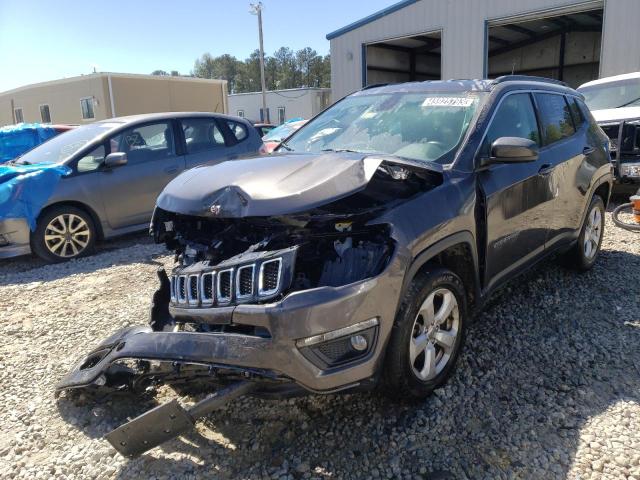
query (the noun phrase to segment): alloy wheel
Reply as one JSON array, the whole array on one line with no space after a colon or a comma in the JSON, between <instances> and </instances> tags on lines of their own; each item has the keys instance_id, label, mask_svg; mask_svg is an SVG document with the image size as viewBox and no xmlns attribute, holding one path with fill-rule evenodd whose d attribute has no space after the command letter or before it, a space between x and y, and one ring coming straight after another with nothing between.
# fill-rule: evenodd
<instances>
[{"instance_id":1,"label":"alloy wheel","mask_svg":"<svg viewBox=\"0 0 640 480\"><path fill-rule=\"evenodd\" d=\"M602 234L602 215L600 209L596 206L594 206L587 216L587 223L586 223L583 241L583 250L586 258L590 260L596 255Z\"/></svg>"},{"instance_id":2,"label":"alloy wheel","mask_svg":"<svg viewBox=\"0 0 640 480\"><path fill-rule=\"evenodd\" d=\"M453 292L445 288L440 288L429 294L422 304L414 321L409 348L410 363L414 373L421 381L428 381L437 376L446 366L454 353L454 349L460 330L460 314L457 300Z\"/></svg>"},{"instance_id":3,"label":"alloy wheel","mask_svg":"<svg viewBox=\"0 0 640 480\"><path fill-rule=\"evenodd\" d=\"M89 243L91 232L88 224L83 218L74 214L69 213L59 215L53 218L45 228L44 237L46 248L53 254L59 257L66 258L74 257L80 255L86 248Z\"/></svg>"}]
</instances>

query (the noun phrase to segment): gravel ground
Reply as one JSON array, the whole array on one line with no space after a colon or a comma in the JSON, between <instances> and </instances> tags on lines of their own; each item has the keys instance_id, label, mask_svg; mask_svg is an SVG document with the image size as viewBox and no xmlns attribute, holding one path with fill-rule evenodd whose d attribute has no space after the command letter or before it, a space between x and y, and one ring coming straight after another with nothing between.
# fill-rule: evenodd
<instances>
[{"instance_id":1,"label":"gravel ground","mask_svg":"<svg viewBox=\"0 0 640 480\"><path fill-rule=\"evenodd\" d=\"M120 326L145 322L158 264L171 262L163 249L141 235L110 243L96 256L50 267L31 259L14 260L0 265L0 304L2 308L0 347L0 401L4 407L0 419L0 478L367 478L490 479L501 478L640 479L640 236L614 228L608 216L602 255L593 271L580 276L547 262L502 291L469 329L466 347L452 380L421 405L398 405L372 394L313 396L283 401L263 401L247 397L206 418L193 433L172 441L131 462L123 459L101 438L108 431L176 393L165 387L156 398L114 397L98 402L83 398L54 400L53 385L89 347Z\"/></svg>"}]
</instances>

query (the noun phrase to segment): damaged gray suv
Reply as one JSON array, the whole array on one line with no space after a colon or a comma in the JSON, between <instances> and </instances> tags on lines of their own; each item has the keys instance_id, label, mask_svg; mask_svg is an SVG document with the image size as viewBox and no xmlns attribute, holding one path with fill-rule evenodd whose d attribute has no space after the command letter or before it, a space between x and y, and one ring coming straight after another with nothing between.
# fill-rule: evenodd
<instances>
[{"instance_id":1,"label":"damaged gray suv","mask_svg":"<svg viewBox=\"0 0 640 480\"><path fill-rule=\"evenodd\" d=\"M191 427L195 419L228 400L244 393L281 396L303 392L329 393L378 386L398 399L423 399L450 376L472 317L499 286L554 252L579 271L589 269L596 261L603 236L604 212L613 183L606 136L595 124L579 93L559 82L530 77L509 76L493 80L420 82L367 88L341 100L296 132L270 157L250 158L195 168L174 179L159 196L151 227L153 237L175 252L176 263L171 272L159 271L160 286L153 298L150 325L123 329L101 343L60 382L57 389L140 390L161 383L203 381L215 393L187 411L174 401L153 410L108 434L108 439L122 454L134 456Z\"/></svg>"}]
</instances>

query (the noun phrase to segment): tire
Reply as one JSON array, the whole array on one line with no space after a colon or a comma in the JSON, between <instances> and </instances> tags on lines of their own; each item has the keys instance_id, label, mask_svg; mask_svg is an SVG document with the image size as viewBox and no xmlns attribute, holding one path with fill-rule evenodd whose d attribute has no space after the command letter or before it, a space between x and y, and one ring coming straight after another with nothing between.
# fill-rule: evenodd
<instances>
[{"instance_id":1,"label":"tire","mask_svg":"<svg viewBox=\"0 0 640 480\"><path fill-rule=\"evenodd\" d=\"M467 319L466 296L463 284L459 277L448 269L435 268L416 276L403 298L393 326L382 372L382 389L386 395L397 400L419 401L429 396L433 390L444 383L452 373L464 341ZM433 362L427 363L428 358L433 358ZM445 305L451 305L451 309L447 309ZM439 325L437 317L442 317ZM443 315L449 310L448 316ZM455 332L453 338L450 332ZM427 308L431 304L432 310Z\"/></svg>"},{"instance_id":2,"label":"tire","mask_svg":"<svg viewBox=\"0 0 640 480\"><path fill-rule=\"evenodd\" d=\"M94 223L90 215L85 211L73 206L59 206L44 212L38 220L36 228L31 237L31 249L37 256L50 263L56 263L91 254L94 249L97 235Z\"/></svg>"},{"instance_id":3,"label":"tire","mask_svg":"<svg viewBox=\"0 0 640 480\"><path fill-rule=\"evenodd\" d=\"M581 272L587 271L592 268L596 261L600 250L604 234L605 216L605 209L603 199L598 195L594 195L588 208L577 242L564 256L564 264L568 267Z\"/></svg>"}]
</instances>

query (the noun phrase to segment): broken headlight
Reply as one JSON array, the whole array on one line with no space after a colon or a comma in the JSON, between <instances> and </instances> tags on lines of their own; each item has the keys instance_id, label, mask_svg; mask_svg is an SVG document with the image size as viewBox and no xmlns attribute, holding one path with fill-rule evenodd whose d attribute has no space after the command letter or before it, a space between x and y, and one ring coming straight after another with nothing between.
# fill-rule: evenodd
<instances>
[{"instance_id":1,"label":"broken headlight","mask_svg":"<svg viewBox=\"0 0 640 480\"><path fill-rule=\"evenodd\" d=\"M388 227L384 225L368 226L355 226L348 222L335 224L336 232L329 234L319 235L301 246L299 251L293 288L297 290L326 286L336 287L346 285L379 275L388 264L393 251L394 243L390 237Z\"/></svg>"}]
</instances>

